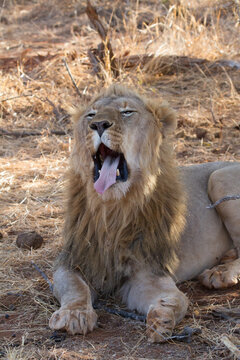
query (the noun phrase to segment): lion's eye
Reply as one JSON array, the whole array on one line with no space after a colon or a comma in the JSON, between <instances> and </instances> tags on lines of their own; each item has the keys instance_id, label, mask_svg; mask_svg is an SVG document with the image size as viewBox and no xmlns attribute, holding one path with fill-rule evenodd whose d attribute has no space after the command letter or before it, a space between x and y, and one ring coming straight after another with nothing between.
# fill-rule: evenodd
<instances>
[{"instance_id":1,"label":"lion's eye","mask_svg":"<svg viewBox=\"0 0 240 360\"><path fill-rule=\"evenodd\" d=\"M93 112L89 112L86 116L87 119L92 119L96 114L96 112L92 111Z\"/></svg>"},{"instance_id":2,"label":"lion's eye","mask_svg":"<svg viewBox=\"0 0 240 360\"><path fill-rule=\"evenodd\" d=\"M131 110L123 110L125 111L121 111L121 115L126 116L124 117L129 117L130 116L135 112L137 111Z\"/></svg>"}]
</instances>

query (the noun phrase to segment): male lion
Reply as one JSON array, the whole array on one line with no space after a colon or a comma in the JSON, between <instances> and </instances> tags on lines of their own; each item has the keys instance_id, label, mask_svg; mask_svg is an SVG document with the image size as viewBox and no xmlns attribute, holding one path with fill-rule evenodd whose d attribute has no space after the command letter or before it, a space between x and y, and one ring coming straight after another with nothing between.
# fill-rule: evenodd
<instances>
[{"instance_id":1,"label":"male lion","mask_svg":"<svg viewBox=\"0 0 240 360\"><path fill-rule=\"evenodd\" d=\"M175 113L165 104L156 99L148 99L125 87L118 85L113 85L105 90L86 107L75 114L75 143L71 158L71 169L69 173L68 200L64 233L65 243L57 263L54 275L54 294L62 305L50 318L50 328L55 329L65 329L72 334L85 334L96 327L97 319L92 303L97 294L118 294L130 309L147 315L147 333L151 341L159 342L172 333L174 327L185 315L188 305L188 298L176 287L176 282L194 278L200 274L200 281L209 288L223 288L237 284L240 274L240 260L236 254L240 249L240 200L226 202L219 205L216 210L206 208L209 203L230 194L240 194L240 163L219 162L176 168L169 136L176 127ZM231 248L232 257L219 265L221 259Z\"/></svg>"}]
</instances>

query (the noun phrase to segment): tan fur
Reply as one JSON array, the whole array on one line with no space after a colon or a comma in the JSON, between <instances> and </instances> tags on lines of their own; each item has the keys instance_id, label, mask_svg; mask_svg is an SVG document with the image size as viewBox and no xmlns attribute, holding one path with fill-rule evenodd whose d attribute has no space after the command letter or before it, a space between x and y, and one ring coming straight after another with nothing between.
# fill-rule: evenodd
<instances>
[{"instance_id":1,"label":"tan fur","mask_svg":"<svg viewBox=\"0 0 240 360\"><path fill-rule=\"evenodd\" d=\"M172 273L177 263L176 248L180 234L184 225L184 200L181 187L178 181L176 168L174 164L173 155L169 145L169 137L166 141L166 134L175 128L175 114L164 104L159 104L159 100L153 101L140 96L136 99L136 94L120 86L114 85L92 102L94 103L102 98L127 96L132 98L138 108L140 103L147 108L146 116L150 119L148 131L149 135L145 144L141 141L139 160L144 162L138 174L139 182L131 184L131 191L117 201L103 201L93 188L90 147L87 143L91 131L81 117L84 112L82 110L75 115L75 137L76 141L72 158L72 168L69 173L68 206L64 235L65 241L64 249L59 260L61 264L74 269L78 269L82 275L95 290L106 292L111 292L121 285L121 281L132 274L135 269L144 266L150 266L156 274ZM129 127L117 128L120 121L116 117L116 129L110 135L114 140L118 136L128 137ZM113 142L111 149L121 147L121 143ZM104 120L109 117L109 112L105 114ZM140 131L134 135L141 138ZM142 117L139 117L140 127ZM135 140L135 146L140 145Z\"/></svg>"}]
</instances>

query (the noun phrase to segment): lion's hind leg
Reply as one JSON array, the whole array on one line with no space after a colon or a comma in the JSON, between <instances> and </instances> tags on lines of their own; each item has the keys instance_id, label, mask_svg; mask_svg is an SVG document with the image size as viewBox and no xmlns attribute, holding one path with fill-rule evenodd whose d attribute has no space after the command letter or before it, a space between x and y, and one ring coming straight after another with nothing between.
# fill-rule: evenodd
<instances>
[{"instance_id":1,"label":"lion's hind leg","mask_svg":"<svg viewBox=\"0 0 240 360\"><path fill-rule=\"evenodd\" d=\"M221 260L219 265L216 266L211 269L206 269L199 277L200 282L205 286L210 289L212 288L219 289L230 287L235 285L239 282L240 278L240 260L235 249L231 249L231 250L227 252Z\"/></svg>"},{"instance_id":2,"label":"lion's hind leg","mask_svg":"<svg viewBox=\"0 0 240 360\"><path fill-rule=\"evenodd\" d=\"M205 270L199 277L202 284L209 288L226 288L234 285L238 283L240 279L240 200L231 200L222 203L217 206L216 209L224 224L233 242L233 247L222 259L219 265L214 267L215 268ZM210 176L208 187L209 196L213 203L227 195L235 195L240 194L240 165L232 165L216 171Z\"/></svg>"}]
</instances>

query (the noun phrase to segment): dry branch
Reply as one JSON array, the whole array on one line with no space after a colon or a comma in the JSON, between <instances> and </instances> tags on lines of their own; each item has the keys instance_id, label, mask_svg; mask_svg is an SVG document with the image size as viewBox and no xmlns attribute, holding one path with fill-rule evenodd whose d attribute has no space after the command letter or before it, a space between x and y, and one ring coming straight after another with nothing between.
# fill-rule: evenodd
<instances>
[{"instance_id":1,"label":"dry branch","mask_svg":"<svg viewBox=\"0 0 240 360\"><path fill-rule=\"evenodd\" d=\"M0 69L9 70L9 69L17 67L19 63L23 63L24 67L30 69L35 68L33 67L37 66L43 62L52 60L53 59L57 56L57 54L53 54L53 55L48 52L47 54L42 55L38 53L34 52L34 50L32 49L27 49L19 53L17 53L11 57L8 56L0 55Z\"/></svg>"},{"instance_id":2,"label":"dry branch","mask_svg":"<svg viewBox=\"0 0 240 360\"><path fill-rule=\"evenodd\" d=\"M37 136L41 136L45 134L50 135L67 135L68 133L68 131L56 130L52 130L36 131L38 130L32 131L25 131L27 130L19 131L9 131L2 128L0 128L0 136L5 136L18 137Z\"/></svg>"},{"instance_id":3,"label":"dry branch","mask_svg":"<svg viewBox=\"0 0 240 360\"><path fill-rule=\"evenodd\" d=\"M233 322L237 324L240 324L240 308L231 308L231 309L220 307L222 308L217 308L212 311L212 314L216 317L220 318Z\"/></svg>"},{"instance_id":4,"label":"dry branch","mask_svg":"<svg viewBox=\"0 0 240 360\"><path fill-rule=\"evenodd\" d=\"M8 101L13 100L24 97L31 97L34 95L32 94L28 94L24 95L21 95L15 96L8 98L7 98L0 100L1 102L5 102Z\"/></svg>"},{"instance_id":5,"label":"dry branch","mask_svg":"<svg viewBox=\"0 0 240 360\"><path fill-rule=\"evenodd\" d=\"M53 292L53 285L49 279L48 278L46 274L32 261L31 262L34 267L40 274L45 280L48 283L50 291Z\"/></svg>"},{"instance_id":6,"label":"dry branch","mask_svg":"<svg viewBox=\"0 0 240 360\"><path fill-rule=\"evenodd\" d=\"M66 68L68 73L75 88L78 95L81 97L81 94L76 84L75 80L74 80L69 68L67 63L65 59L62 60Z\"/></svg>"},{"instance_id":7,"label":"dry branch","mask_svg":"<svg viewBox=\"0 0 240 360\"><path fill-rule=\"evenodd\" d=\"M221 339L222 343L227 347L234 356L235 357L237 358L235 359L240 359L240 351L234 343L233 345L233 342L226 336L222 336Z\"/></svg>"},{"instance_id":8,"label":"dry branch","mask_svg":"<svg viewBox=\"0 0 240 360\"><path fill-rule=\"evenodd\" d=\"M162 333L161 333L154 328L154 327L147 324L147 328L150 328L155 332L160 335L163 341L165 342L174 341L178 341L190 343L192 339L192 335L197 334L201 334L201 332L202 332L200 328L192 328L188 326L185 326L182 332L177 334L173 333L173 335L167 337Z\"/></svg>"},{"instance_id":9,"label":"dry branch","mask_svg":"<svg viewBox=\"0 0 240 360\"><path fill-rule=\"evenodd\" d=\"M145 73L154 74L171 75L176 73L185 72L189 71L189 69L196 70L200 69L204 71L223 71L225 67L227 68L239 70L240 68L240 62L228 60L210 61L205 59L197 58L191 58L187 56L161 56L155 57L149 56L149 60L145 59L145 65L143 69Z\"/></svg>"},{"instance_id":10,"label":"dry branch","mask_svg":"<svg viewBox=\"0 0 240 360\"><path fill-rule=\"evenodd\" d=\"M100 46L104 51L105 56L103 59L101 51L98 50L100 49L94 49L89 50L88 54L90 61L93 66L95 73L97 68L96 66L96 62L103 62L106 68L106 65L109 60L110 68L115 78L119 77L119 72L117 62L112 49L111 43L108 37L108 33L99 18L96 10L91 4L89 0L87 2L86 13L92 25L98 33L102 40L102 44ZM97 57L96 55L97 52Z\"/></svg>"},{"instance_id":11,"label":"dry branch","mask_svg":"<svg viewBox=\"0 0 240 360\"><path fill-rule=\"evenodd\" d=\"M94 309L103 310L111 314L117 315L134 320L138 321L145 322L146 318L147 317L143 315L139 315L135 313L119 309L113 308L111 308L98 301L99 302L94 303Z\"/></svg>"},{"instance_id":12,"label":"dry branch","mask_svg":"<svg viewBox=\"0 0 240 360\"><path fill-rule=\"evenodd\" d=\"M206 207L209 209L215 208L217 206L223 202L231 200L236 200L240 199L240 194L236 194L238 195L228 195L220 199L213 204L212 204Z\"/></svg>"},{"instance_id":13,"label":"dry branch","mask_svg":"<svg viewBox=\"0 0 240 360\"><path fill-rule=\"evenodd\" d=\"M186 56L159 56L155 57L152 55L146 55L139 55L123 56L116 59L117 63L118 63L120 68L127 69L136 68L138 67L142 69L144 73L155 75L161 74L162 75L172 75L178 73L184 73L190 70L200 71L199 70L209 73L219 71L224 71L224 68L235 70L240 70L240 62L228 60L210 61L206 59L198 58L193 58ZM96 53L101 60L101 56L98 49L94 49L95 57Z\"/></svg>"}]
</instances>

